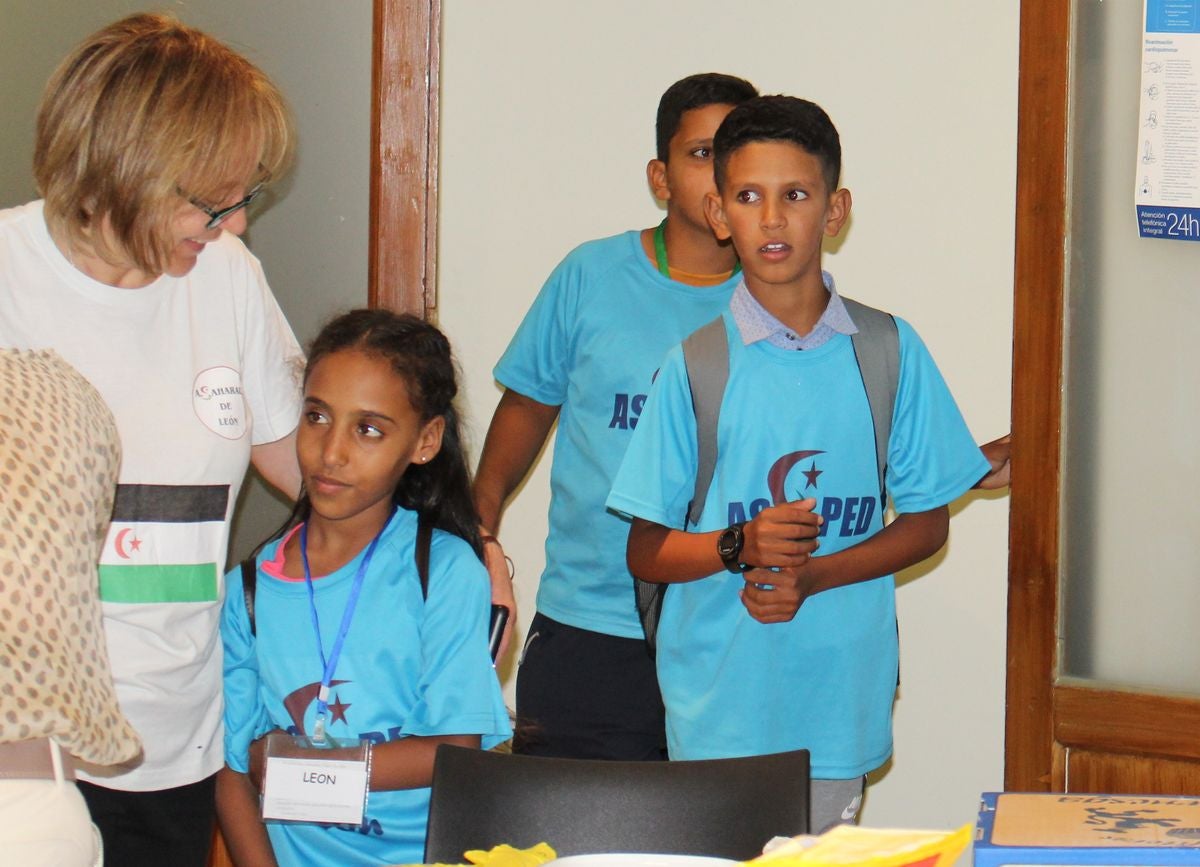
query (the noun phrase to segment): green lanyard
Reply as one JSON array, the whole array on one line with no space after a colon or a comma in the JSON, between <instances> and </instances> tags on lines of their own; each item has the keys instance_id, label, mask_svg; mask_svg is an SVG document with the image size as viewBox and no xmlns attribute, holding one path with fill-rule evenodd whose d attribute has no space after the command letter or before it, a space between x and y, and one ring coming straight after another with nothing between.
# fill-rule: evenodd
<instances>
[{"instance_id":1,"label":"green lanyard","mask_svg":"<svg viewBox=\"0 0 1200 867\"><path fill-rule=\"evenodd\" d=\"M671 280L666 247L665 236L666 217L655 230L654 237L654 244L658 271L665 277ZM741 272L741 265L739 260L734 266L731 273L731 277Z\"/></svg>"}]
</instances>

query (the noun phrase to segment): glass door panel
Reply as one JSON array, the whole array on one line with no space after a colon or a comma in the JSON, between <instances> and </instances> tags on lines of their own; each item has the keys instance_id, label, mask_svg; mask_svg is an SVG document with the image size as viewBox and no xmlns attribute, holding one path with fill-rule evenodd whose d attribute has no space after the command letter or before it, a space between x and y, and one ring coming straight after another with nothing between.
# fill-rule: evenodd
<instances>
[{"instance_id":1,"label":"glass door panel","mask_svg":"<svg viewBox=\"0 0 1200 867\"><path fill-rule=\"evenodd\" d=\"M1075 8L1069 143L1069 208L1063 450L1061 649L1059 674L1125 687L1200 695L1200 641L1196 636L1200 610L1200 476L1200 242L1138 238L1133 196L1144 145L1139 114L1143 12L1140 0L1079 0Z\"/></svg>"}]
</instances>

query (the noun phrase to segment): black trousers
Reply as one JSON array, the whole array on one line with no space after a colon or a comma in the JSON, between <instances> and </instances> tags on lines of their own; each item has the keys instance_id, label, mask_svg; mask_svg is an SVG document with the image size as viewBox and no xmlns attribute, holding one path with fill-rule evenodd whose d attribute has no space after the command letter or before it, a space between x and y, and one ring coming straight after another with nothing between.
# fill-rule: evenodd
<instances>
[{"instance_id":1,"label":"black trousers","mask_svg":"<svg viewBox=\"0 0 1200 867\"><path fill-rule=\"evenodd\" d=\"M105 864L123 867L204 867L208 859L215 823L215 775L196 783L170 789L140 792L120 791L81 781L77 785L103 838Z\"/></svg>"},{"instance_id":2,"label":"black trousers","mask_svg":"<svg viewBox=\"0 0 1200 867\"><path fill-rule=\"evenodd\" d=\"M514 752L541 756L627 760L666 760L664 709L653 660L643 639L621 638L572 627L537 613L532 621L518 670L516 690L517 731L514 740Z\"/></svg>"}]
</instances>

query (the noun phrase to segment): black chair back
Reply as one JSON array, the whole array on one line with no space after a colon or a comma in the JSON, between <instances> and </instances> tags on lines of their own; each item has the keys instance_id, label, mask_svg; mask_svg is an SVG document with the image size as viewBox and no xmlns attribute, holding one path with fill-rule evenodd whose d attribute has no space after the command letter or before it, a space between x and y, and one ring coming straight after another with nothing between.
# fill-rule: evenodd
<instances>
[{"instance_id":1,"label":"black chair back","mask_svg":"<svg viewBox=\"0 0 1200 867\"><path fill-rule=\"evenodd\" d=\"M809 788L809 753L805 750L754 757L676 762L626 762L528 757L440 745L435 758L425 862L461 862L464 851L507 843L522 849L545 841L560 855L627 852L708 855L744 861L757 856L769 838L808 832Z\"/></svg>"}]
</instances>

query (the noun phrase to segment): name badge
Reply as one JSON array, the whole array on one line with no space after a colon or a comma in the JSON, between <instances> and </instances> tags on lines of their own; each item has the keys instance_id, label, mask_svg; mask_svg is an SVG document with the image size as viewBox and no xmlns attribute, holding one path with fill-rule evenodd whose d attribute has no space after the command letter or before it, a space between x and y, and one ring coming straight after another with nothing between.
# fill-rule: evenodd
<instances>
[{"instance_id":1,"label":"name badge","mask_svg":"<svg viewBox=\"0 0 1200 867\"><path fill-rule=\"evenodd\" d=\"M306 737L292 737L276 733L267 737L262 807L262 818L268 820L359 825L362 821L369 789L370 741L326 739L326 744L318 745Z\"/></svg>"}]
</instances>

